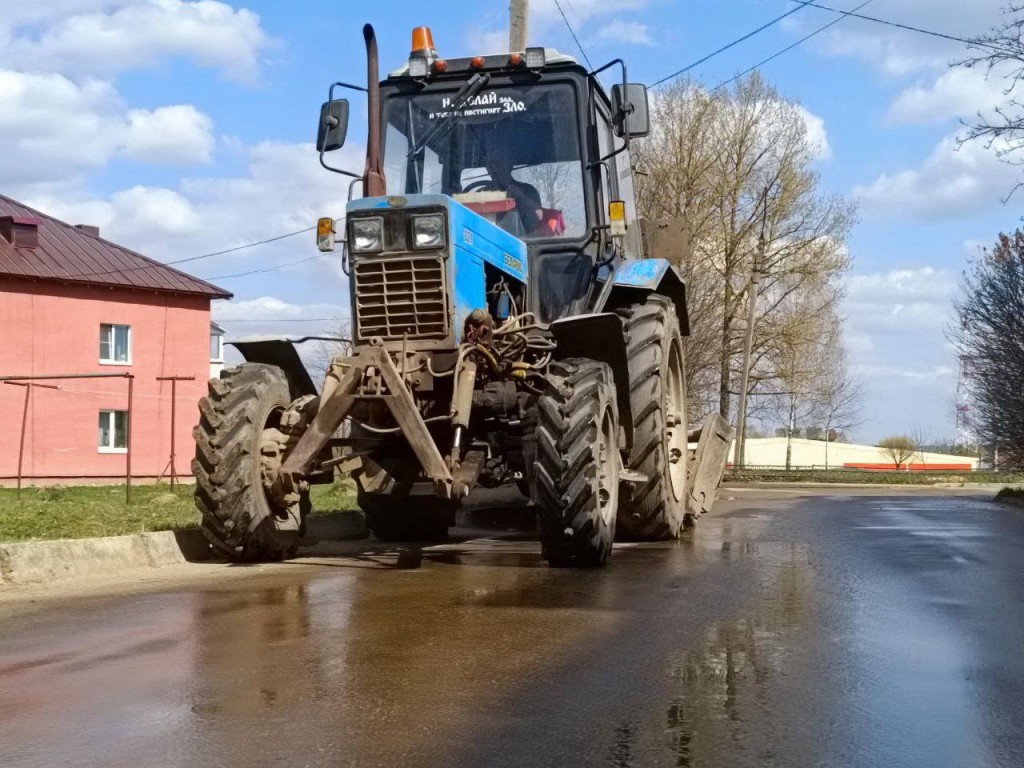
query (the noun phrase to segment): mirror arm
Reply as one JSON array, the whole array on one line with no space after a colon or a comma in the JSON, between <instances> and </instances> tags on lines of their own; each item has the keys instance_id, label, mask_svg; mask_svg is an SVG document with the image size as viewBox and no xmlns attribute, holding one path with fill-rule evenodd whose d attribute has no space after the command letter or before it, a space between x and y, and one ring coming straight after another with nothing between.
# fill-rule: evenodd
<instances>
[{"instance_id":1,"label":"mirror arm","mask_svg":"<svg viewBox=\"0 0 1024 768\"><path fill-rule=\"evenodd\" d=\"M333 100L334 87L341 87L365 93L368 89L364 87L347 83L336 81L330 87L329 96L329 100Z\"/></svg>"},{"instance_id":2,"label":"mirror arm","mask_svg":"<svg viewBox=\"0 0 1024 768\"><path fill-rule=\"evenodd\" d=\"M354 173L343 169L330 166L325 162L324 157L325 151L320 149L319 156L320 165L329 171L341 174L357 180L363 180L363 175ZM334 101L334 93L336 88L339 87L362 92L367 92L367 88L339 81L336 81L330 85L328 100L329 102Z\"/></svg>"},{"instance_id":3,"label":"mirror arm","mask_svg":"<svg viewBox=\"0 0 1024 768\"><path fill-rule=\"evenodd\" d=\"M619 58L616 58L599 68L589 73L588 77L592 78L604 71L618 64L621 68L622 72L622 84L624 97L628 92L628 80L627 67L625 61ZM633 110L632 104L628 102L623 105L623 131L624 147L602 159L607 160L630 146L629 117Z\"/></svg>"},{"instance_id":4,"label":"mirror arm","mask_svg":"<svg viewBox=\"0 0 1024 768\"><path fill-rule=\"evenodd\" d=\"M363 176L359 174L339 168L332 167L327 164L324 159L324 150L320 150L319 155L319 161L321 166L330 171L350 177L357 180L363 180Z\"/></svg>"}]
</instances>

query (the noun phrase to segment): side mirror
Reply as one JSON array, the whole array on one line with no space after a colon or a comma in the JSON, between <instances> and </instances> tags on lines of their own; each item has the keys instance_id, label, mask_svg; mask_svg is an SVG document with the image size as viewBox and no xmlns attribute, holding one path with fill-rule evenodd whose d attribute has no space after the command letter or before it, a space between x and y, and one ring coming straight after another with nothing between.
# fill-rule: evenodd
<instances>
[{"instance_id":1,"label":"side mirror","mask_svg":"<svg viewBox=\"0 0 1024 768\"><path fill-rule=\"evenodd\" d=\"M347 99L334 99L323 104L321 110L316 145L317 150L322 153L337 150L344 145L346 137L349 118L349 103Z\"/></svg>"},{"instance_id":2,"label":"side mirror","mask_svg":"<svg viewBox=\"0 0 1024 768\"><path fill-rule=\"evenodd\" d=\"M619 138L626 138L627 125L629 138L641 138L648 135L650 129L648 95L646 86L641 84L612 85L611 97L614 131Z\"/></svg>"}]
</instances>

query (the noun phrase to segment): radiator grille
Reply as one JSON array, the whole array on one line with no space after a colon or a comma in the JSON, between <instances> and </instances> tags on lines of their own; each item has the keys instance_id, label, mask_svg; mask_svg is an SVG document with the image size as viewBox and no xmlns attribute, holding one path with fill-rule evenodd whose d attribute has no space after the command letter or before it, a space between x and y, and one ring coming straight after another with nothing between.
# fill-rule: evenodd
<instances>
[{"instance_id":1,"label":"radiator grille","mask_svg":"<svg viewBox=\"0 0 1024 768\"><path fill-rule=\"evenodd\" d=\"M357 261L354 265L356 316L359 338L365 340L378 336L385 340L401 340L406 334L409 339L445 338L448 331L448 318L444 263L439 257L393 257Z\"/></svg>"}]
</instances>

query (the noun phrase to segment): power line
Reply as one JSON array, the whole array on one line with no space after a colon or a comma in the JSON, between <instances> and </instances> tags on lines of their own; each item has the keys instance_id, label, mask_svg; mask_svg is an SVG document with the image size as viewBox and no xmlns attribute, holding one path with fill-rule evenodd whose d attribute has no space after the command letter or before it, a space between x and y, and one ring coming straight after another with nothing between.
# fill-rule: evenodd
<instances>
[{"instance_id":1,"label":"power line","mask_svg":"<svg viewBox=\"0 0 1024 768\"><path fill-rule=\"evenodd\" d=\"M801 10L810 3L800 5L773 19L754 30L706 55L698 60L668 75L653 83L650 87L655 87L663 83L689 71L731 48L751 38Z\"/></svg>"},{"instance_id":2,"label":"power line","mask_svg":"<svg viewBox=\"0 0 1024 768\"><path fill-rule=\"evenodd\" d=\"M844 11L809 0L792 0L802 7L810 7L883 25L964 44L971 46L985 47L995 50L1002 50L998 47L956 36L876 17L856 13L857 8L852 11Z\"/></svg>"},{"instance_id":3,"label":"power line","mask_svg":"<svg viewBox=\"0 0 1024 768\"><path fill-rule=\"evenodd\" d=\"M844 15L841 15L774 54L714 87L711 92L717 91L741 78L802 44L803 43L848 18ZM874 2L874 0L868 0L855 7L850 13L857 11Z\"/></svg>"},{"instance_id":4,"label":"power line","mask_svg":"<svg viewBox=\"0 0 1024 768\"><path fill-rule=\"evenodd\" d=\"M230 253L278 241L315 230L316 226L245 244L222 250L181 259L164 262L146 259L154 263L139 266L114 269L96 272L75 274L67 277L76 278L100 277L108 275L132 273L156 268L176 265L200 260Z\"/></svg>"},{"instance_id":5,"label":"power line","mask_svg":"<svg viewBox=\"0 0 1024 768\"><path fill-rule=\"evenodd\" d=\"M314 230L318 227L315 225L310 227L258 241L244 244L230 248L180 260L166 262L167 265L174 265L231 253L258 246L275 242L309 232Z\"/></svg>"},{"instance_id":6,"label":"power line","mask_svg":"<svg viewBox=\"0 0 1024 768\"><path fill-rule=\"evenodd\" d=\"M589 59L574 30L562 8L559 0L554 0L557 8L575 43L587 64L589 69L593 69L594 68Z\"/></svg>"},{"instance_id":7,"label":"power line","mask_svg":"<svg viewBox=\"0 0 1024 768\"><path fill-rule=\"evenodd\" d=\"M219 319L215 322L227 324L250 323L296 322L294 323L313 322L323 322L336 321L343 318L343 315L338 317L316 318L252 318L230 319Z\"/></svg>"},{"instance_id":8,"label":"power line","mask_svg":"<svg viewBox=\"0 0 1024 768\"><path fill-rule=\"evenodd\" d=\"M213 277L201 278L206 281L223 280L248 276L258 274L262 274L320 259L327 255L326 253L320 253L313 256L289 262L243 272Z\"/></svg>"}]
</instances>

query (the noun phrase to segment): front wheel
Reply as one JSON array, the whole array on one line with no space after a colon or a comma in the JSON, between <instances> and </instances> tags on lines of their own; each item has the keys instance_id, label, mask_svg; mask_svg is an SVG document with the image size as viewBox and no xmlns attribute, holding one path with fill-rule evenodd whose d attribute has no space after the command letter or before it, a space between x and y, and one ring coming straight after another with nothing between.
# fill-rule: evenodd
<instances>
[{"instance_id":1,"label":"front wheel","mask_svg":"<svg viewBox=\"0 0 1024 768\"><path fill-rule=\"evenodd\" d=\"M621 462L618 446L619 425L614 382L611 370L606 364L586 359L570 359L551 364L543 390L536 403L537 422L534 473L538 526L543 556L553 566L593 567L603 565L611 551L614 538Z\"/></svg>"},{"instance_id":2,"label":"front wheel","mask_svg":"<svg viewBox=\"0 0 1024 768\"><path fill-rule=\"evenodd\" d=\"M294 503L283 506L272 501L265 490L269 479L279 467L288 438L282 430L282 417L292 404L287 378L279 367L262 364L246 364L224 371L221 378L210 381L208 396L200 401L200 423L194 430L197 454L191 465L196 479L195 501L202 515L201 530L216 550L230 559L239 561L278 560L293 556L296 550L305 512L309 510L308 491L297 494Z\"/></svg>"}]
</instances>

